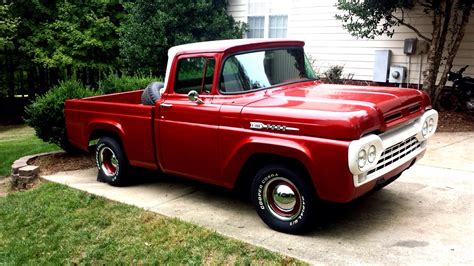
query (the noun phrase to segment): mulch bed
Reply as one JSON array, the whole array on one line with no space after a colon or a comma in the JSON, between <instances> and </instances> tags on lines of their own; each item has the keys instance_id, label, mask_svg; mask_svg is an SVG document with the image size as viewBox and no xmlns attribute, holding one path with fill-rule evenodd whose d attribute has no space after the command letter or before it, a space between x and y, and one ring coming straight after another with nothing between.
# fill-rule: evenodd
<instances>
[{"instance_id":1,"label":"mulch bed","mask_svg":"<svg viewBox=\"0 0 474 266\"><path fill-rule=\"evenodd\" d=\"M28 164L33 165L39 166L41 174L46 175L54 173L61 171L68 171L84 169L88 168L95 167L95 159L93 154L84 154L74 155L63 153L57 153L59 154L54 154L37 158L31 160Z\"/></svg>"},{"instance_id":2,"label":"mulch bed","mask_svg":"<svg viewBox=\"0 0 474 266\"><path fill-rule=\"evenodd\" d=\"M55 173L61 171L68 171L84 169L95 167L95 160L93 154L85 154L73 155L65 153L55 153L48 155L39 157L32 159L27 163L30 165L35 165L40 167L40 174L47 175ZM24 188L18 188L12 187L10 178L0 177L0 197L5 197L9 193L15 191L35 188L42 182L40 179L36 179L36 180L29 184Z\"/></svg>"},{"instance_id":3,"label":"mulch bed","mask_svg":"<svg viewBox=\"0 0 474 266\"><path fill-rule=\"evenodd\" d=\"M474 131L474 115L461 112L439 112L439 119L437 132L459 132Z\"/></svg>"}]
</instances>

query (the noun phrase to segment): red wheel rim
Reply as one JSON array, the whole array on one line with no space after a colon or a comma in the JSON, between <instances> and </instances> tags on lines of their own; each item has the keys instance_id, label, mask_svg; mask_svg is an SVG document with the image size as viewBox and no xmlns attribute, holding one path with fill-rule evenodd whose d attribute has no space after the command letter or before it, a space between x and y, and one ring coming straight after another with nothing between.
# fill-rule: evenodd
<instances>
[{"instance_id":1,"label":"red wheel rim","mask_svg":"<svg viewBox=\"0 0 474 266\"><path fill-rule=\"evenodd\" d=\"M119 168L119 165L118 160L114 152L108 147L104 147L100 149L99 154L99 167L103 172L104 174L108 176L115 176Z\"/></svg>"}]
</instances>

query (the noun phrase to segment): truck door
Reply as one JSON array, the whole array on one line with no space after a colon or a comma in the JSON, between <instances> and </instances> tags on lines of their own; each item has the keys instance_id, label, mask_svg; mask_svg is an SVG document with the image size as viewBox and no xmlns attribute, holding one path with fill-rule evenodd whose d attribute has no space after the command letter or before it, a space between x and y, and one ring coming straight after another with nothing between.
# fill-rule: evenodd
<instances>
[{"instance_id":1,"label":"truck door","mask_svg":"<svg viewBox=\"0 0 474 266\"><path fill-rule=\"evenodd\" d=\"M215 59L212 55L200 54L198 55L184 55L179 57L176 65L171 73L175 73L173 77L169 79L167 94L164 101L159 104L159 143L156 149L161 153L158 157L165 172L186 176L205 181L215 182L218 177L219 166L218 159L218 130L219 104L212 104L212 93L215 68ZM189 101L187 94L193 90L197 92L201 101Z\"/></svg>"}]
</instances>

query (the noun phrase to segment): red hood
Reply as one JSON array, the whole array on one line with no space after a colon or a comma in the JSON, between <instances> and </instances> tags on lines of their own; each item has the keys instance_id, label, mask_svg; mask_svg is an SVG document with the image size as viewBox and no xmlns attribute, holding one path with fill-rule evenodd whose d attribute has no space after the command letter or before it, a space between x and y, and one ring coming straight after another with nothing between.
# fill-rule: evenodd
<instances>
[{"instance_id":1,"label":"red hood","mask_svg":"<svg viewBox=\"0 0 474 266\"><path fill-rule=\"evenodd\" d=\"M346 85L313 84L304 86L300 83L278 89L268 90L265 98L247 105L242 111L242 117L246 124L252 121L294 127L300 129L296 134L336 139L356 139L367 133L375 131L384 131L396 125L412 119L424 112L425 106L429 105L429 100L425 93L417 90L383 87L369 87Z\"/></svg>"}]
</instances>

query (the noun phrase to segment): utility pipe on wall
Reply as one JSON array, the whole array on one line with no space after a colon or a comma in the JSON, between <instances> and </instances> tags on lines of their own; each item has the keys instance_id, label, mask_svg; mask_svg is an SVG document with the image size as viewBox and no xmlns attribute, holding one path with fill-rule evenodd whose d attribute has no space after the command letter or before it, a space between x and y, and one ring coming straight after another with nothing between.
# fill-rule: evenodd
<instances>
[{"instance_id":1,"label":"utility pipe on wall","mask_svg":"<svg viewBox=\"0 0 474 266\"><path fill-rule=\"evenodd\" d=\"M419 69L418 82L417 88L419 91L420 87L421 80L423 65L423 54L420 54L419 59L420 57L419 61L420 61L419 65L420 65Z\"/></svg>"},{"instance_id":2,"label":"utility pipe on wall","mask_svg":"<svg viewBox=\"0 0 474 266\"><path fill-rule=\"evenodd\" d=\"M409 88L410 80L411 63L411 54L409 54L408 57L408 63L407 76L406 87Z\"/></svg>"}]
</instances>

